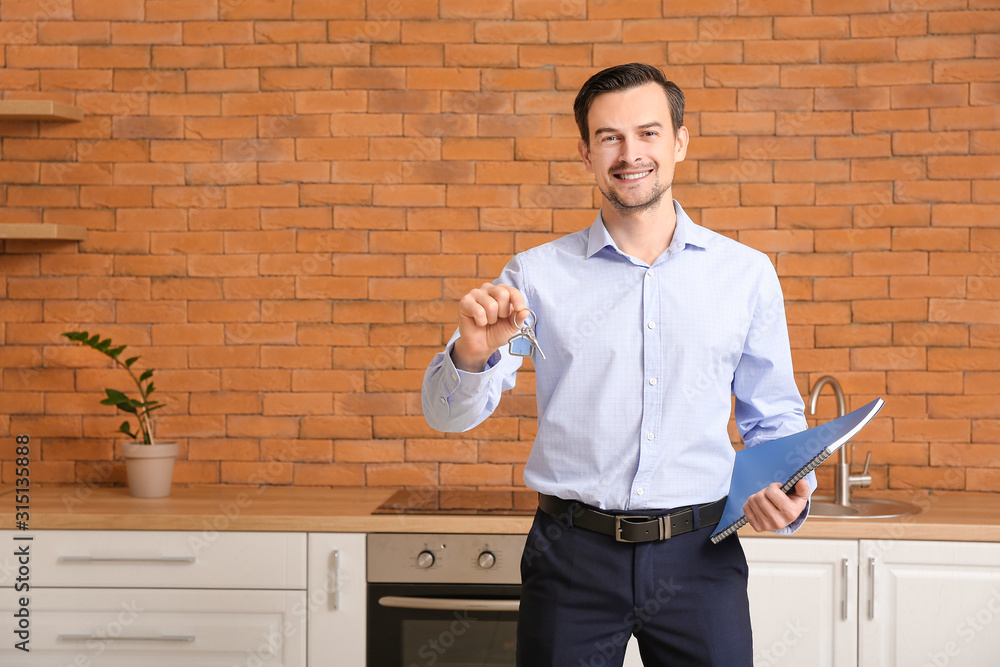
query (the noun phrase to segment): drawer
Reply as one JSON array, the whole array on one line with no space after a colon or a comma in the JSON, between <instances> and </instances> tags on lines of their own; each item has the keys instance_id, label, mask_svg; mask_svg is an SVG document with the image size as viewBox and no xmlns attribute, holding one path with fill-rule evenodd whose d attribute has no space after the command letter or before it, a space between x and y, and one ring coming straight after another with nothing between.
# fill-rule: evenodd
<instances>
[{"instance_id":1,"label":"drawer","mask_svg":"<svg viewBox=\"0 0 1000 667\"><path fill-rule=\"evenodd\" d=\"M8 545L30 545L30 587L81 587L306 589L306 533L200 532L146 531L41 531L33 533L33 541L16 542L9 538L14 531L6 531ZM0 567L0 586L11 586L18 572L12 548L4 550Z\"/></svg>"},{"instance_id":2,"label":"drawer","mask_svg":"<svg viewBox=\"0 0 1000 667\"><path fill-rule=\"evenodd\" d=\"M15 596L11 590L0 598L0 632L6 639L0 646L0 665L30 665L34 667L63 667L67 665L86 665L90 667L174 667L181 664L203 667L231 667L235 665L256 665L260 667L305 667L306 606L305 591L270 591L110 589L85 590L48 588L30 591L30 655L14 648Z\"/></svg>"}]
</instances>

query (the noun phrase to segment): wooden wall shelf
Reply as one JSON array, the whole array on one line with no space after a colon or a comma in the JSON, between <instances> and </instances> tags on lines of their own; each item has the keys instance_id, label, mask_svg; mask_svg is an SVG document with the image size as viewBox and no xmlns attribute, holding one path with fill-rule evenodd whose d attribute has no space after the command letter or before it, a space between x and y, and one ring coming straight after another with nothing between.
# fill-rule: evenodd
<instances>
[{"instance_id":1,"label":"wooden wall shelf","mask_svg":"<svg viewBox=\"0 0 1000 667\"><path fill-rule=\"evenodd\" d=\"M0 223L0 239L23 240L62 240L81 241L86 239L86 228L73 225L61 224L13 223Z\"/></svg>"},{"instance_id":2,"label":"wooden wall shelf","mask_svg":"<svg viewBox=\"0 0 1000 667\"><path fill-rule=\"evenodd\" d=\"M0 120L30 120L53 121L82 121L84 116L83 110L76 106L48 100L0 100Z\"/></svg>"}]
</instances>

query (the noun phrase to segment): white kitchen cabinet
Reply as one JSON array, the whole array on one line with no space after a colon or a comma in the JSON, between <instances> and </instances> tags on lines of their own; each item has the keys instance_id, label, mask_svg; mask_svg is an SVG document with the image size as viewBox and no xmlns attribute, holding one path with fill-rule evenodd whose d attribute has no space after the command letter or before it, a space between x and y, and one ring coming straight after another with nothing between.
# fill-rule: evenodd
<instances>
[{"instance_id":1,"label":"white kitchen cabinet","mask_svg":"<svg viewBox=\"0 0 1000 667\"><path fill-rule=\"evenodd\" d=\"M154 531L36 531L29 542L13 530L0 532L6 546L0 564L0 634L12 639L0 645L0 664L4 665L118 667L166 667L182 663L209 667L251 664L263 667L304 667L306 663L306 535L302 533L274 533ZM14 639L21 596L29 600L30 655L14 648ZM13 551L26 545L26 574ZM24 585L26 575L30 590L14 591L15 584Z\"/></svg>"},{"instance_id":2,"label":"white kitchen cabinet","mask_svg":"<svg viewBox=\"0 0 1000 667\"><path fill-rule=\"evenodd\" d=\"M845 667L857 664L857 582L858 544L856 540L741 538L749 569L748 589L754 642L753 666L776 666Z\"/></svg>"},{"instance_id":3,"label":"white kitchen cabinet","mask_svg":"<svg viewBox=\"0 0 1000 667\"><path fill-rule=\"evenodd\" d=\"M39 667L62 667L69 665L120 667L172 667L182 664L216 667L251 664L261 667L285 667L305 665L305 593L301 591L275 591L128 589L39 588L31 590L30 654L12 649L13 639L0 646L0 664ZM4 637L13 638L14 597L6 594L0 604Z\"/></svg>"},{"instance_id":4,"label":"white kitchen cabinet","mask_svg":"<svg viewBox=\"0 0 1000 667\"><path fill-rule=\"evenodd\" d=\"M366 541L364 534L323 533L309 533L308 538L308 667L366 667L366 622L367 612Z\"/></svg>"},{"instance_id":5,"label":"white kitchen cabinet","mask_svg":"<svg viewBox=\"0 0 1000 667\"><path fill-rule=\"evenodd\" d=\"M1000 544L980 543L885 540L830 540L753 538L742 540L750 568L749 592L754 633L754 665L858 665L862 667L983 667L997 664L1000 653Z\"/></svg>"},{"instance_id":6,"label":"white kitchen cabinet","mask_svg":"<svg viewBox=\"0 0 1000 667\"><path fill-rule=\"evenodd\" d=\"M306 537L304 533L287 533L156 531L57 531L35 532L33 541L20 543L32 545L31 570L33 580L46 587L134 587L304 589L306 580Z\"/></svg>"},{"instance_id":7,"label":"white kitchen cabinet","mask_svg":"<svg viewBox=\"0 0 1000 667\"><path fill-rule=\"evenodd\" d=\"M914 666L919 667L982 667L1000 663L1000 545L988 543L935 542L925 541L861 540L860 545L860 667Z\"/></svg>"}]
</instances>

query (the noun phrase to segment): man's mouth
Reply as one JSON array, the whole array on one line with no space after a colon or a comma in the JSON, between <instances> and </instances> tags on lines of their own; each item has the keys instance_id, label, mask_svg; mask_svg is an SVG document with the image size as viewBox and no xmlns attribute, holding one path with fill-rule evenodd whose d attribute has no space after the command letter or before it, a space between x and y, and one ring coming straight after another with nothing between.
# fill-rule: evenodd
<instances>
[{"instance_id":1,"label":"man's mouth","mask_svg":"<svg viewBox=\"0 0 1000 667\"><path fill-rule=\"evenodd\" d=\"M647 171L636 172L622 173L618 173L613 175L617 180L630 181L638 180L652 173L652 170L645 170Z\"/></svg>"}]
</instances>

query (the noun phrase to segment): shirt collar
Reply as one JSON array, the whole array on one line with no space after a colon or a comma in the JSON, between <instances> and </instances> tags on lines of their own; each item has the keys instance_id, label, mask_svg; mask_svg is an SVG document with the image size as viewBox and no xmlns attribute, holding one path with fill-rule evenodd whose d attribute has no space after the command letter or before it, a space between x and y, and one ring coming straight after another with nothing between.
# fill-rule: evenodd
<instances>
[{"instance_id":1,"label":"shirt collar","mask_svg":"<svg viewBox=\"0 0 1000 667\"><path fill-rule=\"evenodd\" d=\"M670 244L667 251L671 253L677 252L690 245L704 249L709 248L713 240L711 232L693 222L681 206L676 200L672 200L677 220L675 230ZM590 228L586 258L590 258L605 247L610 247L616 252L624 255L610 235L604 224L600 210Z\"/></svg>"}]
</instances>

